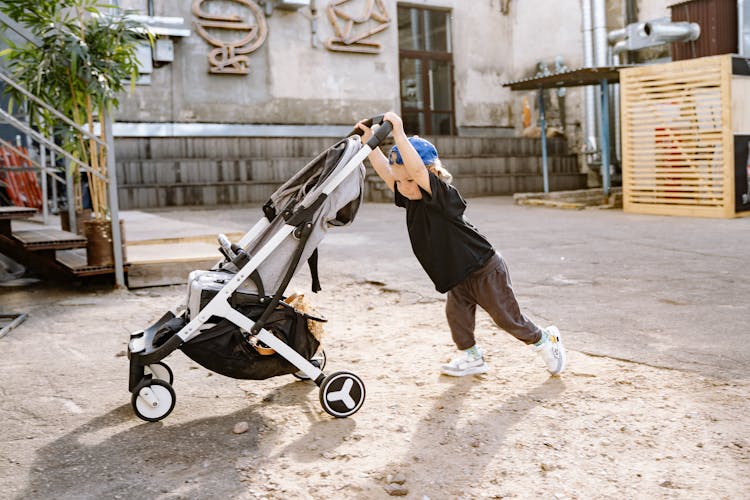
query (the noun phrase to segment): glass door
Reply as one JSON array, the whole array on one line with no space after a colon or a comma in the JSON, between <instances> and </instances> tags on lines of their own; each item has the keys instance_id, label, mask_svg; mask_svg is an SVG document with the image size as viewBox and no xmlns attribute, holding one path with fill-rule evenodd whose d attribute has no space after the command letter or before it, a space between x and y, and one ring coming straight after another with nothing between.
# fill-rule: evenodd
<instances>
[{"instance_id":1,"label":"glass door","mask_svg":"<svg viewBox=\"0 0 750 500\"><path fill-rule=\"evenodd\" d=\"M433 135L455 135L453 68L451 46L450 12L446 10L399 6L398 11L401 110L406 132L410 134Z\"/></svg>"}]
</instances>

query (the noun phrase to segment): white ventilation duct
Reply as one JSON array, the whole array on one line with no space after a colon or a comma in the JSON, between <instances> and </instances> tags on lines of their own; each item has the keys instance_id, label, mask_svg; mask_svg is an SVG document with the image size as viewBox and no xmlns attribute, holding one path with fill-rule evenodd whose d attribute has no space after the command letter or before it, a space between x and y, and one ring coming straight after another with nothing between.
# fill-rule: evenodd
<instances>
[{"instance_id":1,"label":"white ventilation duct","mask_svg":"<svg viewBox=\"0 0 750 500\"><path fill-rule=\"evenodd\" d=\"M693 41L698 39L701 31L700 27L697 23L681 22L646 22L643 26L644 35L657 42L665 43Z\"/></svg>"}]
</instances>

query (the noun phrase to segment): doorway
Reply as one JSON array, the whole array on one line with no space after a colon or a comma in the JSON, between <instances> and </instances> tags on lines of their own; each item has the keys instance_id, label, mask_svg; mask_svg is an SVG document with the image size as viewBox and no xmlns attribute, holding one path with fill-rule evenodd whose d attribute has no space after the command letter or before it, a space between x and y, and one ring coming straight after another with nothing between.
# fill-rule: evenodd
<instances>
[{"instance_id":1,"label":"doorway","mask_svg":"<svg viewBox=\"0 0 750 500\"><path fill-rule=\"evenodd\" d=\"M449 10L404 6L398 6L398 19L401 111L406 134L433 135L455 135L453 60L451 42L451 16Z\"/></svg>"}]
</instances>

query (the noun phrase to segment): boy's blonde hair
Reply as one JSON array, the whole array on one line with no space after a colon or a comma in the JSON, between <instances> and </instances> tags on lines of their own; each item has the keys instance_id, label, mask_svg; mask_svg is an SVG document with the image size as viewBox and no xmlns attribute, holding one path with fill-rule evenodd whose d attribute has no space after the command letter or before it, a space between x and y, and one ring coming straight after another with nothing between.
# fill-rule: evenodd
<instances>
[{"instance_id":1,"label":"boy's blonde hair","mask_svg":"<svg viewBox=\"0 0 750 500\"><path fill-rule=\"evenodd\" d=\"M438 158L430 165L425 166L432 172L440 179L446 183L451 184L453 179L453 175L447 170L443 166L441 160Z\"/></svg>"}]
</instances>

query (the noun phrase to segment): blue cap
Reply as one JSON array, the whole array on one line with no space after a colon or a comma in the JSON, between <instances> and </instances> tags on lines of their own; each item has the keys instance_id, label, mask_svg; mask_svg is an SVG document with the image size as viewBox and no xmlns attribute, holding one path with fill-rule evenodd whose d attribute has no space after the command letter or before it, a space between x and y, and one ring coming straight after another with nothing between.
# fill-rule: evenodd
<instances>
[{"instance_id":1,"label":"blue cap","mask_svg":"<svg viewBox=\"0 0 750 500\"><path fill-rule=\"evenodd\" d=\"M425 166L434 164L438 157L438 152L434 145L428 141L417 136L407 138L421 158ZM390 163L403 164L403 160L397 146L393 146L390 152L389 157Z\"/></svg>"}]
</instances>

